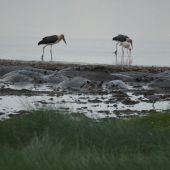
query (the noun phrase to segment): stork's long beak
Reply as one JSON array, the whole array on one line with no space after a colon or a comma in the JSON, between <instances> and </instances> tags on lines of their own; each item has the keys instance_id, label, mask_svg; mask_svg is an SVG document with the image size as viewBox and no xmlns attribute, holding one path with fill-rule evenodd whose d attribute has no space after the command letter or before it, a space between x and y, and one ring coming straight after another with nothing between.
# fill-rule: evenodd
<instances>
[{"instance_id":1,"label":"stork's long beak","mask_svg":"<svg viewBox=\"0 0 170 170\"><path fill-rule=\"evenodd\" d=\"M66 45L67 45L67 43L65 39L65 37L63 37L63 40Z\"/></svg>"}]
</instances>

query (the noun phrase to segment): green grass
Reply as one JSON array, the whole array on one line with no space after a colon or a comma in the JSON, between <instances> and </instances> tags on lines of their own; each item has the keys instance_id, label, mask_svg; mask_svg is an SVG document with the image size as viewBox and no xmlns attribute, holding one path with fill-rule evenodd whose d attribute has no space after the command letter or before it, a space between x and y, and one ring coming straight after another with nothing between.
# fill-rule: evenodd
<instances>
[{"instance_id":1,"label":"green grass","mask_svg":"<svg viewBox=\"0 0 170 170\"><path fill-rule=\"evenodd\" d=\"M0 170L80 170L169 170L170 164L170 113L153 113L148 116L139 118L134 118L127 120L117 120L109 119L98 122L89 119L79 115L70 115L53 111L37 111L27 115L18 116L6 121L0 122Z\"/></svg>"}]
</instances>

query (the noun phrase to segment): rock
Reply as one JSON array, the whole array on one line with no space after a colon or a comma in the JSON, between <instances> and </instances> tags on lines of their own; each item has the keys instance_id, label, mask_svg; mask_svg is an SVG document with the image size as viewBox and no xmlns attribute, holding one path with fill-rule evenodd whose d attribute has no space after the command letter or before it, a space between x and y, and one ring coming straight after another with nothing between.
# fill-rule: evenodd
<instances>
[{"instance_id":1,"label":"rock","mask_svg":"<svg viewBox=\"0 0 170 170\"><path fill-rule=\"evenodd\" d=\"M154 80L155 74L151 73L139 72L121 72L119 73L133 78L135 80L133 81L140 82L149 82Z\"/></svg>"},{"instance_id":2,"label":"rock","mask_svg":"<svg viewBox=\"0 0 170 170\"><path fill-rule=\"evenodd\" d=\"M62 82L57 85L56 84L56 88L60 88L64 89L68 88L73 89L78 89L82 87L83 85L87 83L87 81L90 81L88 79L81 77L74 77L74 78L66 80Z\"/></svg>"},{"instance_id":3,"label":"rock","mask_svg":"<svg viewBox=\"0 0 170 170\"><path fill-rule=\"evenodd\" d=\"M82 91L89 91L93 90L97 88L97 83L91 82L92 81L87 81L86 83L81 86Z\"/></svg>"},{"instance_id":4,"label":"rock","mask_svg":"<svg viewBox=\"0 0 170 170\"><path fill-rule=\"evenodd\" d=\"M165 80L165 77L163 78L156 79L156 80L149 84L149 86L157 88L170 89L170 78L166 78Z\"/></svg>"},{"instance_id":5,"label":"rock","mask_svg":"<svg viewBox=\"0 0 170 170\"><path fill-rule=\"evenodd\" d=\"M35 79L37 79L37 81L43 80L42 79L42 75L43 74L39 73L33 71L25 70L15 70L17 71L13 71L8 73L4 75L3 74L2 81L7 82L13 83L24 82L34 82Z\"/></svg>"},{"instance_id":6,"label":"rock","mask_svg":"<svg viewBox=\"0 0 170 170\"><path fill-rule=\"evenodd\" d=\"M135 81L135 78L132 77L128 75L126 75L119 73L114 73L112 74L111 74L113 79L116 80L121 80L127 82L131 82Z\"/></svg>"},{"instance_id":7,"label":"rock","mask_svg":"<svg viewBox=\"0 0 170 170\"><path fill-rule=\"evenodd\" d=\"M17 115L15 114L10 114L12 113L8 114L9 117L13 117Z\"/></svg>"},{"instance_id":8,"label":"rock","mask_svg":"<svg viewBox=\"0 0 170 170\"><path fill-rule=\"evenodd\" d=\"M10 73L12 74L8 73L8 75L4 76L2 80L4 82L15 83L24 82L28 82L29 83L33 81L33 78L29 77L25 75L23 75L19 73Z\"/></svg>"},{"instance_id":9,"label":"rock","mask_svg":"<svg viewBox=\"0 0 170 170\"><path fill-rule=\"evenodd\" d=\"M88 71L75 69L71 68L67 68L67 69L60 70L58 73L70 78L76 77L78 76L88 79L92 81L108 81L113 79L110 73L105 71Z\"/></svg>"},{"instance_id":10,"label":"rock","mask_svg":"<svg viewBox=\"0 0 170 170\"><path fill-rule=\"evenodd\" d=\"M131 98L125 98L122 102L123 104L128 105L133 105L139 103L139 101L135 101L130 99Z\"/></svg>"},{"instance_id":11,"label":"rock","mask_svg":"<svg viewBox=\"0 0 170 170\"><path fill-rule=\"evenodd\" d=\"M155 78L159 78L158 79L160 78L165 79L170 79L170 71L164 71L166 72L162 72L155 75Z\"/></svg>"},{"instance_id":12,"label":"rock","mask_svg":"<svg viewBox=\"0 0 170 170\"><path fill-rule=\"evenodd\" d=\"M109 81L109 82L105 84L106 88L111 89L117 88L120 89L118 88L122 89L126 89L129 87L121 80L111 80L113 81Z\"/></svg>"},{"instance_id":13,"label":"rock","mask_svg":"<svg viewBox=\"0 0 170 170\"><path fill-rule=\"evenodd\" d=\"M6 74L12 71L18 70L23 68L22 67L16 66L6 67L8 66L1 66L0 69L0 77L1 77Z\"/></svg>"},{"instance_id":14,"label":"rock","mask_svg":"<svg viewBox=\"0 0 170 170\"><path fill-rule=\"evenodd\" d=\"M53 83L57 84L66 80L67 80L69 79L65 76L60 74L50 74L52 75L43 76L42 78L44 82L49 83Z\"/></svg>"},{"instance_id":15,"label":"rock","mask_svg":"<svg viewBox=\"0 0 170 170\"><path fill-rule=\"evenodd\" d=\"M2 81L5 82L15 83L24 82L41 83L46 81L42 79L44 79L49 75L53 73L53 71L51 71L40 69L29 67L20 68L22 67L17 68L19 67L14 67L14 68L12 67L11 70L6 68L3 68L4 69L3 71L1 67L0 71L1 69L3 72L4 73L6 72L6 74L4 74L3 75L1 78ZM12 69L13 68L13 71Z\"/></svg>"},{"instance_id":16,"label":"rock","mask_svg":"<svg viewBox=\"0 0 170 170\"><path fill-rule=\"evenodd\" d=\"M99 113L103 113L108 115L109 113L110 115L110 111L108 110L101 110L97 112Z\"/></svg>"},{"instance_id":17,"label":"rock","mask_svg":"<svg viewBox=\"0 0 170 170\"><path fill-rule=\"evenodd\" d=\"M117 102L116 101L116 99L114 98L112 98L106 101L104 101L104 103L109 104Z\"/></svg>"},{"instance_id":18,"label":"rock","mask_svg":"<svg viewBox=\"0 0 170 170\"><path fill-rule=\"evenodd\" d=\"M118 105L116 104L114 104L113 107L118 107Z\"/></svg>"},{"instance_id":19,"label":"rock","mask_svg":"<svg viewBox=\"0 0 170 170\"><path fill-rule=\"evenodd\" d=\"M4 115L5 113L4 112L0 112L0 115Z\"/></svg>"},{"instance_id":20,"label":"rock","mask_svg":"<svg viewBox=\"0 0 170 170\"><path fill-rule=\"evenodd\" d=\"M145 99L146 98L151 102L156 102L160 100L160 97L157 95L145 95Z\"/></svg>"},{"instance_id":21,"label":"rock","mask_svg":"<svg viewBox=\"0 0 170 170\"><path fill-rule=\"evenodd\" d=\"M41 101L37 101L42 104L44 105L49 103L43 100Z\"/></svg>"},{"instance_id":22,"label":"rock","mask_svg":"<svg viewBox=\"0 0 170 170\"><path fill-rule=\"evenodd\" d=\"M100 81L98 82L105 81L109 81L113 79L110 73L106 72L102 71L104 72L100 71L82 71L81 73L80 71L80 76L88 79L92 81Z\"/></svg>"},{"instance_id":23,"label":"rock","mask_svg":"<svg viewBox=\"0 0 170 170\"><path fill-rule=\"evenodd\" d=\"M127 117L137 115L141 114L140 113L140 112L136 110L124 109L126 110L114 110L114 113L119 117Z\"/></svg>"},{"instance_id":24,"label":"rock","mask_svg":"<svg viewBox=\"0 0 170 170\"><path fill-rule=\"evenodd\" d=\"M50 74L53 72L51 71L50 71L42 69L35 68L28 66L9 66L11 67L7 66L1 66L0 69L0 77L4 76L6 74L11 72L16 71L22 70L35 72L43 74Z\"/></svg>"},{"instance_id":25,"label":"rock","mask_svg":"<svg viewBox=\"0 0 170 170\"><path fill-rule=\"evenodd\" d=\"M155 91L153 89L149 90L140 89L140 90L135 91L134 90L133 95L137 96L140 95L154 95Z\"/></svg>"},{"instance_id":26,"label":"rock","mask_svg":"<svg viewBox=\"0 0 170 170\"><path fill-rule=\"evenodd\" d=\"M102 101L98 99L92 99L94 100L88 99L88 102L93 103L102 103Z\"/></svg>"}]
</instances>

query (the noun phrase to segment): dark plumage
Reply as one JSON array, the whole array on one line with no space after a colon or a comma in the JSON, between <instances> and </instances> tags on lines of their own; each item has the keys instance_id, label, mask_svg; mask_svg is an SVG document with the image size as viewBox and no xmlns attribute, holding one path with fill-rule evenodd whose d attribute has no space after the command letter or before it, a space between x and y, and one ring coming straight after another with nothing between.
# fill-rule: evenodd
<instances>
[{"instance_id":1,"label":"dark plumage","mask_svg":"<svg viewBox=\"0 0 170 170\"><path fill-rule=\"evenodd\" d=\"M52 45L59 43L62 39L67 46L67 44L65 38L63 34L59 35L55 35L44 37L40 42L39 40L38 45L45 45L43 48L43 53L41 59L42 57L42 61L43 61L44 53L44 49L48 46L50 45L51 47L50 51L51 55L51 62L52 60Z\"/></svg>"},{"instance_id":2,"label":"dark plumage","mask_svg":"<svg viewBox=\"0 0 170 170\"><path fill-rule=\"evenodd\" d=\"M58 41L58 39L59 39L57 35L51 35L53 36L44 37L39 43L38 41L38 45L45 44L52 44Z\"/></svg>"},{"instance_id":3,"label":"dark plumage","mask_svg":"<svg viewBox=\"0 0 170 170\"><path fill-rule=\"evenodd\" d=\"M128 37L129 39L129 37L125 35L119 34L119 35L115 37L114 36L112 40L114 41L123 42L127 40Z\"/></svg>"},{"instance_id":4,"label":"dark plumage","mask_svg":"<svg viewBox=\"0 0 170 170\"><path fill-rule=\"evenodd\" d=\"M114 39L111 40L118 42L116 44L116 48L115 52L114 52L117 57L117 48L118 44L122 46L123 47L122 50L122 56L124 54L123 49L124 48L130 49L129 50L131 54L131 50L130 45L133 49L133 44L132 39L129 39L131 38L125 35L120 34L118 35L112 38Z\"/></svg>"}]
</instances>

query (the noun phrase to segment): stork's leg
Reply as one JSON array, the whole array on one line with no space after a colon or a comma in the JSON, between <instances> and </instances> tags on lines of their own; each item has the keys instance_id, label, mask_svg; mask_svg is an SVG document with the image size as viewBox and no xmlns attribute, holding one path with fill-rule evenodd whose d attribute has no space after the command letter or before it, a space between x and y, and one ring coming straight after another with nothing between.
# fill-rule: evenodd
<instances>
[{"instance_id":1,"label":"stork's leg","mask_svg":"<svg viewBox=\"0 0 170 170\"><path fill-rule=\"evenodd\" d=\"M124 56L124 47L122 47L122 56Z\"/></svg>"},{"instance_id":2,"label":"stork's leg","mask_svg":"<svg viewBox=\"0 0 170 170\"><path fill-rule=\"evenodd\" d=\"M116 54L116 66L117 64L117 52Z\"/></svg>"},{"instance_id":3,"label":"stork's leg","mask_svg":"<svg viewBox=\"0 0 170 170\"><path fill-rule=\"evenodd\" d=\"M115 49L114 53L117 57L117 55L118 48L117 47L119 43L117 41L116 46L116 51Z\"/></svg>"},{"instance_id":4,"label":"stork's leg","mask_svg":"<svg viewBox=\"0 0 170 170\"><path fill-rule=\"evenodd\" d=\"M44 51L45 47L49 46L47 45L46 44L43 48L43 53L41 58L43 62L44 55Z\"/></svg>"},{"instance_id":5,"label":"stork's leg","mask_svg":"<svg viewBox=\"0 0 170 170\"><path fill-rule=\"evenodd\" d=\"M129 48L127 48L127 57L129 57Z\"/></svg>"},{"instance_id":6,"label":"stork's leg","mask_svg":"<svg viewBox=\"0 0 170 170\"><path fill-rule=\"evenodd\" d=\"M130 50L131 49L127 48L127 64L129 67L130 63Z\"/></svg>"},{"instance_id":7,"label":"stork's leg","mask_svg":"<svg viewBox=\"0 0 170 170\"><path fill-rule=\"evenodd\" d=\"M116 44L116 49L113 53L115 54L116 58L116 65L117 63L117 57L118 47L117 47L119 43L118 41Z\"/></svg>"},{"instance_id":8,"label":"stork's leg","mask_svg":"<svg viewBox=\"0 0 170 170\"><path fill-rule=\"evenodd\" d=\"M51 57L51 62L52 60L52 44L50 49Z\"/></svg>"},{"instance_id":9,"label":"stork's leg","mask_svg":"<svg viewBox=\"0 0 170 170\"><path fill-rule=\"evenodd\" d=\"M117 58L118 46L119 43L117 41L116 45L116 49L115 53L116 57L116 66L117 64Z\"/></svg>"},{"instance_id":10,"label":"stork's leg","mask_svg":"<svg viewBox=\"0 0 170 170\"><path fill-rule=\"evenodd\" d=\"M130 47L129 52L130 58L131 56L131 49Z\"/></svg>"},{"instance_id":11,"label":"stork's leg","mask_svg":"<svg viewBox=\"0 0 170 170\"><path fill-rule=\"evenodd\" d=\"M131 48L127 48L127 55L130 56L131 56Z\"/></svg>"},{"instance_id":12,"label":"stork's leg","mask_svg":"<svg viewBox=\"0 0 170 170\"><path fill-rule=\"evenodd\" d=\"M122 52L121 63L124 64L124 47L122 47Z\"/></svg>"},{"instance_id":13,"label":"stork's leg","mask_svg":"<svg viewBox=\"0 0 170 170\"><path fill-rule=\"evenodd\" d=\"M129 57L128 55L129 61L129 66L130 64L131 66L132 62L131 49L131 48L128 49L129 53Z\"/></svg>"},{"instance_id":14,"label":"stork's leg","mask_svg":"<svg viewBox=\"0 0 170 170\"><path fill-rule=\"evenodd\" d=\"M118 51L118 46L119 42L117 42L116 45L116 56Z\"/></svg>"}]
</instances>

